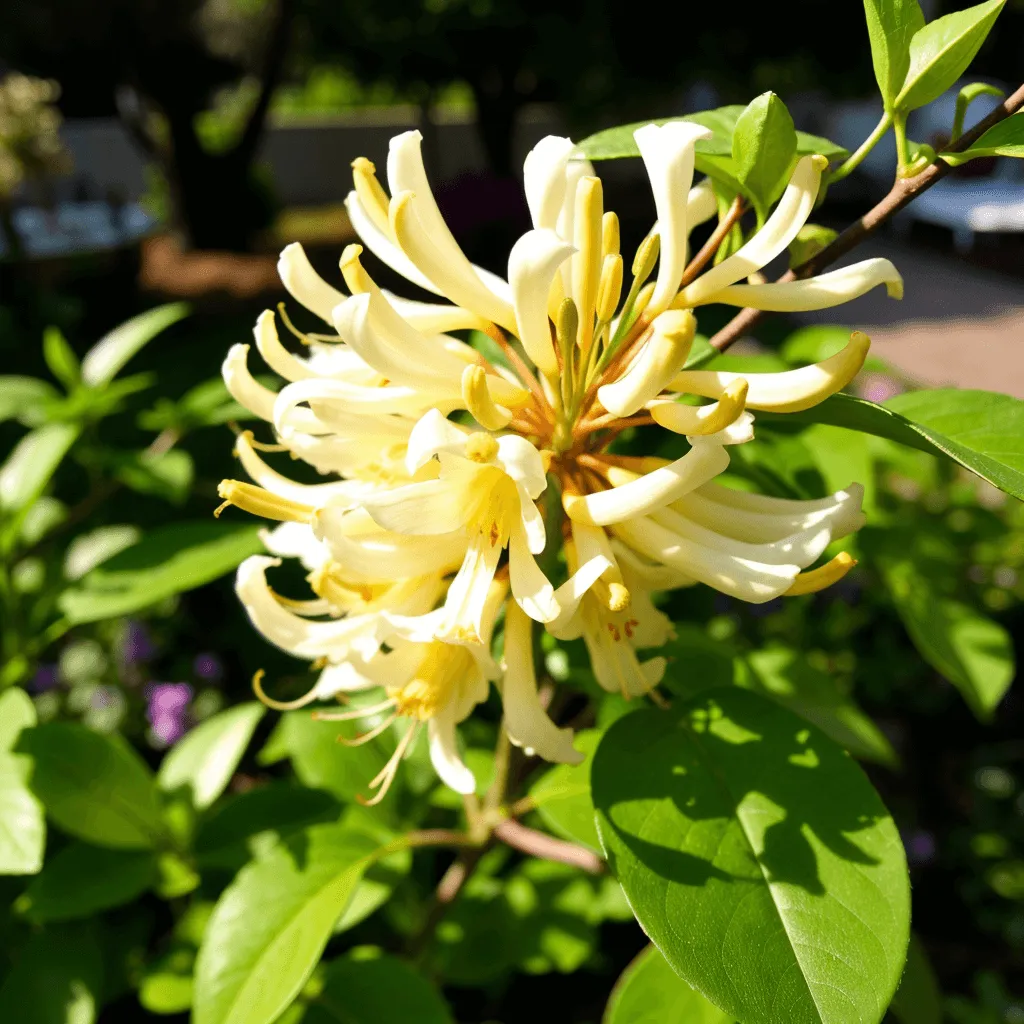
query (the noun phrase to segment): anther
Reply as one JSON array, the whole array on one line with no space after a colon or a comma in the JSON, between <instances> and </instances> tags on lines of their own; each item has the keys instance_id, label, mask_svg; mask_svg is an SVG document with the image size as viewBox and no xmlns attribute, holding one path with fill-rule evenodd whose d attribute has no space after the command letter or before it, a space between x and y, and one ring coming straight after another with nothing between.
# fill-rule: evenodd
<instances>
[{"instance_id":1,"label":"anther","mask_svg":"<svg viewBox=\"0 0 1024 1024\"><path fill-rule=\"evenodd\" d=\"M602 221L602 252L605 257L609 255L618 255L620 251L620 233L618 215L610 211L604 214Z\"/></svg>"},{"instance_id":2,"label":"anther","mask_svg":"<svg viewBox=\"0 0 1024 1024\"><path fill-rule=\"evenodd\" d=\"M467 437L465 445L465 456L471 461L479 463L491 463L498 454L499 448L497 441L493 436L485 432L474 432Z\"/></svg>"},{"instance_id":3,"label":"anther","mask_svg":"<svg viewBox=\"0 0 1024 1024\"><path fill-rule=\"evenodd\" d=\"M617 254L609 254L604 258L596 305L596 314L598 322L605 323L611 321L618 306L620 297L623 278L623 262L621 256Z\"/></svg>"},{"instance_id":4,"label":"anther","mask_svg":"<svg viewBox=\"0 0 1024 1024\"><path fill-rule=\"evenodd\" d=\"M653 271L660 251L660 235L655 232L646 237L637 250L632 267L633 276L641 283L647 280Z\"/></svg>"},{"instance_id":5,"label":"anther","mask_svg":"<svg viewBox=\"0 0 1024 1024\"><path fill-rule=\"evenodd\" d=\"M311 506L301 504L279 496L261 487L240 481L227 479L221 481L218 487L218 494L225 502L214 512L218 517L226 505L232 505L258 516L278 521L289 521L311 523L315 509Z\"/></svg>"},{"instance_id":6,"label":"anther","mask_svg":"<svg viewBox=\"0 0 1024 1024\"><path fill-rule=\"evenodd\" d=\"M816 593L834 584L844 577L858 563L848 552L840 552L826 564L815 569L801 573L796 577L788 590L784 592L784 596L799 596Z\"/></svg>"},{"instance_id":7,"label":"anther","mask_svg":"<svg viewBox=\"0 0 1024 1024\"><path fill-rule=\"evenodd\" d=\"M486 371L480 365L469 365L464 369L461 380L461 389L463 400L470 414L487 430L496 430L504 428L512 419L511 411L501 408L494 401L489 390ZM492 461L488 458L483 461Z\"/></svg>"}]
</instances>

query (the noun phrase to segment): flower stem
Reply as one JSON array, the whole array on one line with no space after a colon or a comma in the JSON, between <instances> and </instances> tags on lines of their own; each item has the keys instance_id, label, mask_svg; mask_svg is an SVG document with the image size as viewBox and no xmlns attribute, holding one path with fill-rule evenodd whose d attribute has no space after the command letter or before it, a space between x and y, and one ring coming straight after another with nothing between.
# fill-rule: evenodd
<instances>
[{"instance_id":1,"label":"flower stem","mask_svg":"<svg viewBox=\"0 0 1024 1024\"><path fill-rule=\"evenodd\" d=\"M855 170L887 132L893 121L891 113L885 113L873 131L850 157L838 168L828 176L827 180L829 184L842 180Z\"/></svg>"}]
</instances>

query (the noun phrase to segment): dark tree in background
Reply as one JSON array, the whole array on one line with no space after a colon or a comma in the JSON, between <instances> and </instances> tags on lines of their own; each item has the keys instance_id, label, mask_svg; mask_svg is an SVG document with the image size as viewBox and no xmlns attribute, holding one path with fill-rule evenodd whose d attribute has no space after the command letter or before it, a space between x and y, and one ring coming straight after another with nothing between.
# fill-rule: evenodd
<instances>
[{"instance_id":1,"label":"dark tree in background","mask_svg":"<svg viewBox=\"0 0 1024 1024\"><path fill-rule=\"evenodd\" d=\"M162 173L168 187L171 224L186 245L201 248L246 249L254 231L268 222L268 194L255 172L254 164L272 94L280 81L286 59L294 7L292 0L34 0L1 5L0 12L0 56L16 66L55 78L62 84L63 107L67 116L119 114L137 144ZM259 83L255 101L236 139L217 149L204 145L197 131L196 116L209 107L219 88L237 84L244 76L254 76Z\"/></svg>"}]
</instances>

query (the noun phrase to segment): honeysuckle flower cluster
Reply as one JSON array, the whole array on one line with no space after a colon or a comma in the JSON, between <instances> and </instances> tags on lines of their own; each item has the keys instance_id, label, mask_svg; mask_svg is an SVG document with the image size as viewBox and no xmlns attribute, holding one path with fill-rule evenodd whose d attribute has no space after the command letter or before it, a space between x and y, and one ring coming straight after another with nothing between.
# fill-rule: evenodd
<instances>
[{"instance_id":1,"label":"honeysuckle flower cluster","mask_svg":"<svg viewBox=\"0 0 1024 1024\"><path fill-rule=\"evenodd\" d=\"M237 591L257 629L274 644L318 668L318 681L302 699L284 703L261 696L274 707L291 708L375 688L381 700L319 715L336 719L382 716L362 740L403 722L395 755L370 786L380 800L420 727L426 725L432 762L442 780L460 793L472 793L476 782L460 758L455 730L495 684L502 694L505 726L512 742L550 761L578 763L571 732L551 721L539 700L533 652L537 627L563 639L584 638L600 686L629 698L651 693L667 668L657 650L672 634L672 624L654 603L657 592L702 584L750 603L817 591L839 579L853 563L845 553L811 569L830 543L862 526L861 489L857 484L817 501L785 500L738 491L716 480L729 467L731 447L753 440L755 413L804 411L847 385L863 364L869 340L857 332L841 352L818 364L778 374L686 369L701 306L716 303L776 310L814 310L848 301L881 284L899 298L902 280L890 261L875 258L808 280L765 285L757 273L791 244L814 207L825 159L802 157L774 213L737 252L708 269L711 252L690 253L690 232L717 212L710 182L694 183L694 144L708 132L691 123L640 128L635 135L651 183L658 220L626 272L615 213L604 211L601 181L567 138L547 137L525 159L525 189L533 226L511 249L506 280L471 263L449 231L431 194L415 130L391 139L386 192L369 160L355 160L347 210L363 245L349 245L340 260L345 292L317 276L298 244L284 249L278 269L289 295L326 324L322 333L300 334L306 352L298 356L281 344L274 312L262 313L255 328L256 349L285 385L274 393L251 376L247 344L232 347L222 369L231 395L274 430L272 446L241 433L236 452L251 482L223 481L224 501L281 524L264 535L269 555L250 557L238 570ZM610 448L620 432L635 426L685 435L689 450L677 460L617 455ZM364 248L413 284L445 301L412 301L379 288L363 263ZM267 570L284 558L300 559L314 596L304 601L282 597L267 582ZM324 482L298 483L272 469L260 452L285 451L325 476ZM491 358L464 340L472 330L492 339ZM492 654L492 638L503 621L501 661Z\"/></svg>"}]
</instances>

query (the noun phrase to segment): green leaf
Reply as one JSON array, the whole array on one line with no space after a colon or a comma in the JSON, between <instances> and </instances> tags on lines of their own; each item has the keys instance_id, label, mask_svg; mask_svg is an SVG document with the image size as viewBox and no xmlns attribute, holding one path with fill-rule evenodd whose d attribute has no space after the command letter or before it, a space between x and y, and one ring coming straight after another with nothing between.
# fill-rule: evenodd
<instances>
[{"instance_id":1,"label":"green leaf","mask_svg":"<svg viewBox=\"0 0 1024 1024\"><path fill-rule=\"evenodd\" d=\"M944 152L940 154L941 158L954 167L980 157L1007 157L1024 158L1024 111L1018 111L990 128L972 145L967 150L956 153Z\"/></svg>"},{"instance_id":2,"label":"green leaf","mask_svg":"<svg viewBox=\"0 0 1024 1024\"><path fill-rule=\"evenodd\" d=\"M91 387L100 388L111 382L132 357L151 340L171 325L185 317L189 312L188 304L178 302L160 306L131 318L108 333L89 350L82 361L81 376L84 383Z\"/></svg>"},{"instance_id":3,"label":"green leaf","mask_svg":"<svg viewBox=\"0 0 1024 1024\"><path fill-rule=\"evenodd\" d=\"M878 563L897 610L917 650L930 665L956 686L975 715L982 721L988 721L1014 679L1015 667L1012 638L1002 626L965 604L939 593L925 566L896 551L879 555Z\"/></svg>"},{"instance_id":4,"label":"green leaf","mask_svg":"<svg viewBox=\"0 0 1024 1024\"><path fill-rule=\"evenodd\" d=\"M48 861L40 874L33 880L15 907L36 924L85 918L104 910L130 902L150 887L156 879L156 858L151 852L106 849L80 842L73 842Z\"/></svg>"},{"instance_id":5,"label":"green leaf","mask_svg":"<svg viewBox=\"0 0 1024 1024\"><path fill-rule=\"evenodd\" d=\"M74 625L127 614L143 609L174 594L197 588L233 570L245 557L263 550L258 526L221 524L215 521L175 523L152 530L138 543L120 553L89 573L79 586L65 591L59 601L61 609Z\"/></svg>"},{"instance_id":6,"label":"green leaf","mask_svg":"<svg viewBox=\"0 0 1024 1024\"><path fill-rule=\"evenodd\" d=\"M891 110L895 99L906 79L910 63L910 44L912 39L925 25L925 17L917 0L864 0L864 5L875 75L886 111Z\"/></svg>"},{"instance_id":7,"label":"green leaf","mask_svg":"<svg viewBox=\"0 0 1024 1024\"><path fill-rule=\"evenodd\" d=\"M110 452L107 460L110 470L118 480L134 491L154 496L174 504L182 504L189 496L194 474L193 458L183 450L171 450L155 455L144 450L136 452Z\"/></svg>"},{"instance_id":8,"label":"green leaf","mask_svg":"<svg viewBox=\"0 0 1024 1024\"><path fill-rule=\"evenodd\" d=\"M616 982L601 1024L731 1024L732 1018L708 1001L675 973L655 946L650 946L633 960Z\"/></svg>"},{"instance_id":9,"label":"green leaf","mask_svg":"<svg viewBox=\"0 0 1024 1024\"><path fill-rule=\"evenodd\" d=\"M0 875L29 875L37 872L42 868L45 845L45 820L42 806L29 788L27 782L31 767L29 759L8 753L0 753Z\"/></svg>"},{"instance_id":10,"label":"green leaf","mask_svg":"<svg viewBox=\"0 0 1024 1024\"><path fill-rule=\"evenodd\" d=\"M252 858L266 853L271 847L313 824L337 821L342 807L333 796L323 791L281 783L275 783L229 797L208 817L201 822L193 844L193 850L197 863L204 869L217 868L235 871Z\"/></svg>"},{"instance_id":11,"label":"green leaf","mask_svg":"<svg viewBox=\"0 0 1024 1024\"><path fill-rule=\"evenodd\" d=\"M923 106L933 101L954 84L966 70L986 38L1005 4L1005 0L987 0L984 3L940 17L916 31L910 42L908 70L901 89L893 102L893 108L902 111L909 111Z\"/></svg>"},{"instance_id":12,"label":"green leaf","mask_svg":"<svg viewBox=\"0 0 1024 1024\"><path fill-rule=\"evenodd\" d=\"M94 1024L98 1015L104 982L104 972L99 933L94 924L84 922L69 924L37 932L19 952L0 991L0 1004L6 1011L17 1007L17 1024Z\"/></svg>"},{"instance_id":13,"label":"green leaf","mask_svg":"<svg viewBox=\"0 0 1024 1024\"><path fill-rule=\"evenodd\" d=\"M152 409L139 414L139 424L143 429L159 431L169 428L175 429L183 433L196 428L255 418L253 414L233 399L219 377L203 382L190 390L176 403L162 397Z\"/></svg>"},{"instance_id":14,"label":"green leaf","mask_svg":"<svg viewBox=\"0 0 1024 1024\"><path fill-rule=\"evenodd\" d=\"M17 375L2 375L0 379L0 422L15 419L27 426L36 426L44 422L42 415L46 405L57 402L61 396L47 381L33 377Z\"/></svg>"},{"instance_id":15,"label":"green leaf","mask_svg":"<svg viewBox=\"0 0 1024 1024\"><path fill-rule=\"evenodd\" d=\"M732 140L732 156L738 179L748 194L752 195L763 214L778 197L787 183L796 157L797 143L796 133L792 118L783 101L773 92L769 91L755 98L737 119Z\"/></svg>"},{"instance_id":16,"label":"green leaf","mask_svg":"<svg viewBox=\"0 0 1024 1024\"><path fill-rule=\"evenodd\" d=\"M907 962L901 982L890 1008L890 1012L900 1024L942 1024L943 1018L942 996L936 977L923 947L916 937L912 935L908 951Z\"/></svg>"},{"instance_id":17,"label":"green leaf","mask_svg":"<svg viewBox=\"0 0 1024 1024\"><path fill-rule=\"evenodd\" d=\"M21 438L0 469L0 511L15 512L30 505L39 498L53 474L77 438L80 427L70 423L53 423L36 428Z\"/></svg>"},{"instance_id":18,"label":"green leaf","mask_svg":"<svg viewBox=\"0 0 1024 1024\"><path fill-rule=\"evenodd\" d=\"M898 757L885 735L851 698L840 690L832 676L811 666L797 651L783 647L771 647L749 653L746 659L754 677L745 685L770 698L814 724L831 739L857 757L893 767L898 766Z\"/></svg>"},{"instance_id":19,"label":"green leaf","mask_svg":"<svg viewBox=\"0 0 1024 1024\"><path fill-rule=\"evenodd\" d=\"M34 726L37 720L35 705L25 691L17 688L11 688L0 696L0 753L7 752L13 749L22 730Z\"/></svg>"},{"instance_id":20,"label":"green leaf","mask_svg":"<svg viewBox=\"0 0 1024 1024\"><path fill-rule=\"evenodd\" d=\"M587 757L578 765L557 765L545 773L532 787L529 794L546 825L555 833L570 841L578 843L600 854L601 848L594 821L594 811L590 789L590 774L593 755L603 734L598 730L586 730L575 734L574 746Z\"/></svg>"},{"instance_id":21,"label":"green leaf","mask_svg":"<svg viewBox=\"0 0 1024 1024\"><path fill-rule=\"evenodd\" d=\"M682 978L745 1024L878 1024L892 998L904 963L909 929L909 886L902 843L890 817L858 765L814 727L774 704L739 688L709 693L671 711L641 710L619 720L608 730L593 761L592 784L600 837L610 863L641 925Z\"/></svg>"},{"instance_id":22,"label":"green leaf","mask_svg":"<svg viewBox=\"0 0 1024 1024\"><path fill-rule=\"evenodd\" d=\"M43 354L45 362L53 374L66 388L71 389L78 385L81 375L78 358L58 328L50 326L44 330L43 339Z\"/></svg>"},{"instance_id":23,"label":"green leaf","mask_svg":"<svg viewBox=\"0 0 1024 1024\"><path fill-rule=\"evenodd\" d=\"M112 525L100 527L90 532L77 535L70 543L64 557L64 575L70 580L79 580L93 569L118 553L139 542L143 533L138 527L131 525Z\"/></svg>"},{"instance_id":24,"label":"green leaf","mask_svg":"<svg viewBox=\"0 0 1024 1024\"><path fill-rule=\"evenodd\" d=\"M1024 501L1024 402L1006 395L976 390L941 389L905 393L887 401L884 406L841 393L832 396L810 410L785 415L788 423L824 423L878 436L955 462L1012 496ZM766 423L778 418L775 414L760 413L758 417Z\"/></svg>"},{"instance_id":25,"label":"green leaf","mask_svg":"<svg viewBox=\"0 0 1024 1024\"><path fill-rule=\"evenodd\" d=\"M167 1015L185 1013L192 1007L194 986L193 978L190 972L179 972L165 968L161 963L143 975L138 992L139 1001L143 1008L154 1014Z\"/></svg>"},{"instance_id":26,"label":"green leaf","mask_svg":"<svg viewBox=\"0 0 1024 1024\"><path fill-rule=\"evenodd\" d=\"M224 791L240 761L266 708L258 702L249 702L238 705L214 715L189 732L165 757L158 772L157 781L161 789L170 793L180 788L188 788L193 805L200 810L208 807Z\"/></svg>"},{"instance_id":27,"label":"green leaf","mask_svg":"<svg viewBox=\"0 0 1024 1024\"><path fill-rule=\"evenodd\" d=\"M163 833L163 825L157 793L151 773L134 749L118 735L102 735L75 723L54 722L23 731L17 749L31 757L33 764L30 785L45 807L50 818L67 833L97 845L118 849L148 849L156 845Z\"/></svg>"},{"instance_id":28,"label":"green leaf","mask_svg":"<svg viewBox=\"0 0 1024 1024\"><path fill-rule=\"evenodd\" d=\"M312 1001L302 1020L304 1024L429 1024L454 1024L454 1020L446 1004L432 984L403 960L386 954L369 958L365 955L350 954L328 964L324 974L324 989Z\"/></svg>"},{"instance_id":29,"label":"green leaf","mask_svg":"<svg viewBox=\"0 0 1024 1024\"><path fill-rule=\"evenodd\" d=\"M616 159L638 157L639 152L632 134L639 128L649 124L661 125L673 121L684 120L710 128L714 133L712 138L697 142L698 164L701 155L732 157L732 136L737 120L745 108L741 105L733 105L677 117L646 120L607 129L590 136L579 143L579 150L590 160ZM827 139L797 131L797 151L799 155L822 154L831 160L849 155L848 151Z\"/></svg>"},{"instance_id":30,"label":"green leaf","mask_svg":"<svg viewBox=\"0 0 1024 1024\"><path fill-rule=\"evenodd\" d=\"M807 223L801 228L796 237L789 245L789 264L791 268L799 267L822 251L838 237L838 233L835 229L812 223Z\"/></svg>"},{"instance_id":31,"label":"green leaf","mask_svg":"<svg viewBox=\"0 0 1024 1024\"><path fill-rule=\"evenodd\" d=\"M266 858L244 867L216 904L196 964L194 1024L270 1024L295 998L317 963L336 922L349 901L375 847L371 839L338 825L317 825L275 848Z\"/></svg>"}]
</instances>

